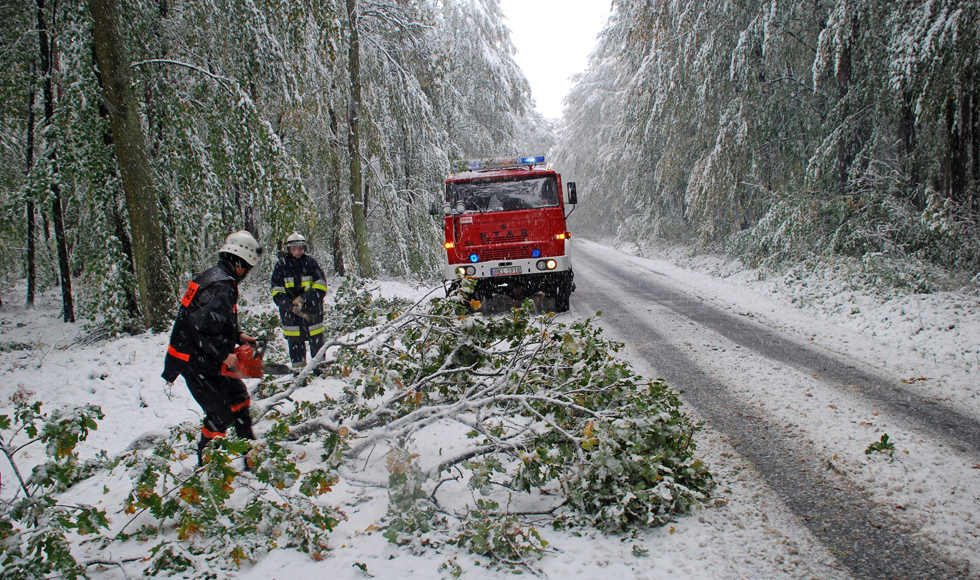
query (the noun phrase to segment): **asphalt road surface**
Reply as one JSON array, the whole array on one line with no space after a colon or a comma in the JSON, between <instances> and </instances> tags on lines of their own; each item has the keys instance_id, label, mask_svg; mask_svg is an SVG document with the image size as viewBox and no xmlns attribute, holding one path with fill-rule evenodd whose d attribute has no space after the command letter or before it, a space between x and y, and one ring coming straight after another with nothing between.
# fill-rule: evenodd
<instances>
[{"instance_id":1,"label":"asphalt road surface","mask_svg":"<svg viewBox=\"0 0 980 580\"><path fill-rule=\"evenodd\" d=\"M741 397L733 378L707 369L704 363L713 353L698 350L714 347L671 334L696 328L716 333L744 356L821 377L821 388L864 399L907 422L930 437L945 440L950 447L964 453L980 456L980 425L976 420L901 387L901 383L884 371L821 348L688 295L654 271L626 267L621 261L609 260L598 246L582 243L573 246L576 288L571 300L573 315L590 316L601 310L597 323L612 333L673 387L683 392L683 400L715 430L728 436L738 453L755 466L773 492L813 535L857 578L956 578L964 573L947 565L938 546L918 545L887 509L847 481L804 444L786 439L781 421L767 415ZM779 372L771 380L780 381Z\"/></svg>"}]
</instances>

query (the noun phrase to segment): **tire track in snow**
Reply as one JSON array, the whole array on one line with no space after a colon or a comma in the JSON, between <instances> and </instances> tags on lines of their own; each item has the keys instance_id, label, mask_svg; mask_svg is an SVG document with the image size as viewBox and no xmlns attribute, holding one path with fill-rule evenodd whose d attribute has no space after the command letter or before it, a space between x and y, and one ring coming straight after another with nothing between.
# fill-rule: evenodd
<instances>
[{"instance_id":1,"label":"tire track in snow","mask_svg":"<svg viewBox=\"0 0 980 580\"><path fill-rule=\"evenodd\" d=\"M619 287L630 290L636 297L660 304L771 360L814 373L840 389L860 393L884 409L906 418L926 432L946 439L960 451L980 456L980 422L953 409L905 388L895 385L895 381L880 377L823 352L814 346L802 345L761 324L729 314L715 307L648 279L631 278L593 256L589 267L599 269L607 279L614 280ZM584 248L580 244L575 251L581 255Z\"/></svg>"},{"instance_id":2,"label":"tire track in snow","mask_svg":"<svg viewBox=\"0 0 980 580\"><path fill-rule=\"evenodd\" d=\"M933 558L899 530L899 523L880 511L864 494L844 488L828 473L825 463L815 459L800 460L777 434L780 430L733 396L723 384L713 379L636 312L638 303L659 303L766 357L796 367L804 366L842 383L841 388L858 381L872 385L871 395L895 391L878 385L883 381L811 348L801 346L760 325L751 324L662 285L644 279L641 283L592 255L583 269L582 246L577 246L578 288L572 299L573 310L589 313L602 310L604 323L615 327L623 338L644 346L641 354L673 388L685 391L684 397L716 430L728 434L736 448L746 459L756 465L769 487L838 560L859 578L948 578ZM907 415L930 430L953 429L956 440L974 450L976 445L961 437L970 431L969 419L958 417L942 421L940 428L933 427L911 407L921 403L921 398L898 389L906 397L904 405L879 400L886 407ZM603 292L598 280L612 285L617 291Z\"/></svg>"}]
</instances>

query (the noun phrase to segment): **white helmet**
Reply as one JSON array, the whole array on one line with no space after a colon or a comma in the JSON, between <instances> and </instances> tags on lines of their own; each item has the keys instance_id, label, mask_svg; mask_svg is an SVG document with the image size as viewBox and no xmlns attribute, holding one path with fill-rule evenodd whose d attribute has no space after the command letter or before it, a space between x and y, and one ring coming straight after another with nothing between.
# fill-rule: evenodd
<instances>
[{"instance_id":1,"label":"white helmet","mask_svg":"<svg viewBox=\"0 0 980 580\"><path fill-rule=\"evenodd\" d=\"M302 234L295 232L287 236L285 246L286 248L297 247L307 250L308 248L308 243L306 238Z\"/></svg>"},{"instance_id":2,"label":"white helmet","mask_svg":"<svg viewBox=\"0 0 980 580\"><path fill-rule=\"evenodd\" d=\"M263 252L263 248L252 235L247 231L242 230L228 235L223 246L219 249L219 253L228 253L239 257L254 268Z\"/></svg>"}]
</instances>

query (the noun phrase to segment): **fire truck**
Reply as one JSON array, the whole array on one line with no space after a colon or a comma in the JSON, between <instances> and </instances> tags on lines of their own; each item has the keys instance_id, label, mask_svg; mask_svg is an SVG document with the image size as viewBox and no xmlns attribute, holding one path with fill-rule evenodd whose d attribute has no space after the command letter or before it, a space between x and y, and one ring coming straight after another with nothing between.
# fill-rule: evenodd
<instances>
[{"instance_id":1,"label":"fire truck","mask_svg":"<svg viewBox=\"0 0 980 580\"><path fill-rule=\"evenodd\" d=\"M567 183L567 198L563 199L561 175L545 165L545 156L538 155L527 157L490 158L457 161L452 164L452 173L446 181L445 200L441 209L434 201L429 213L444 215L445 243L447 258L444 275L451 291L464 276L477 279L473 298L484 300L496 294L505 294L514 299L521 299L542 293L553 299L555 313L568 311L570 295L575 288L568 240L570 236L566 222L566 205L574 206L577 202L575 182Z\"/></svg>"}]
</instances>

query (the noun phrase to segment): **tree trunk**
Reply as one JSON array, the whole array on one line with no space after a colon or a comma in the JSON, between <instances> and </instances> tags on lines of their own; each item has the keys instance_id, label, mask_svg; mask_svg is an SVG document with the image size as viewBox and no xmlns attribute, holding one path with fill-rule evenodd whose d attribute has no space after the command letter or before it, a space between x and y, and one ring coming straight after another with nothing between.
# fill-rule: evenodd
<instances>
[{"instance_id":1,"label":"tree trunk","mask_svg":"<svg viewBox=\"0 0 980 580\"><path fill-rule=\"evenodd\" d=\"M959 205L964 201L962 196L965 192L967 163L966 163L964 147L963 122L957 123L957 115L958 103L955 96L950 96L947 101L946 114L947 145L945 158L942 163L943 187L944 197L952 200Z\"/></svg>"},{"instance_id":2,"label":"tree trunk","mask_svg":"<svg viewBox=\"0 0 980 580\"><path fill-rule=\"evenodd\" d=\"M111 212L115 229L115 234L121 245L123 252L127 259L126 270L136 280L135 260L132 250L132 246L124 220L118 209L118 202L113 191L113 203ZM144 317L139 310L139 305L134 288L127 284L124 289L128 313L131 320L138 321ZM104 87L102 75L98 68L98 60L93 44L92 49L92 62L99 88L104 91ZM103 134L103 144L107 149L115 147L111 127L107 127ZM104 100L99 103L98 110L101 119L109 120L109 111ZM105 178L107 183L119 175L114 171L107 171ZM126 329L130 331L135 329Z\"/></svg>"},{"instance_id":3,"label":"tree trunk","mask_svg":"<svg viewBox=\"0 0 980 580\"><path fill-rule=\"evenodd\" d=\"M973 89L970 93L972 105L970 117L973 121L970 125L969 129L973 146L970 153L973 159L970 175L971 175L970 199L967 206L973 214L973 222L980 225L980 79L975 78L973 82Z\"/></svg>"},{"instance_id":4,"label":"tree trunk","mask_svg":"<svg viewBox=\"0 0 980 580\"><path fill-rule=\"evenodd\" d=\"M365 220L366 220L368 213L367 209L369 200L370 192L370 183L363 183L363 200L362 207Z\"/></svg>"},{"instance_id":5,"label":"tree trunk","mask_svg":"<svg viewBox=\"0 0 980 580\"><path fill-rule=\"evenodd\" d=\"M36 294L36 248L35 244L36 232L36 211L32 191L27 196L27 284L26 309L30 310L34 309ZM34 134L35 116L34 112L35 100L35 67L33 61L30 65L30 82L28 96L27 135L26 158L26 169L27 179L29 185L31 172L34 164Z\"/></svg>"},{"instance_id":6,"label":"tree trunk","mask_svg":"<svg viewBox=\"0 0 980 580\"><path fill-rule=\"evenodd\" d=\"M898 128L898 139L900 146L900 154L905 172L908 176L910 186L913 190L909 192L910 199L914 207L920 212L925 210L927 202L924 184L920 183L921 178L916 159L916 152L918 145L915 127L915 111L913 105L913 99L909 94L905 94L900 116Z\"/></svg>"},{"instance_id":7,"label":"tree trunk","mask_svg":"<svg viewBox=\"0 0 980 580\"><path fill-rule=\"evenodd\" d=\"M329 203L331 230L331 238L330 242L334 271L341 276L346 275L343 247L341 240L342 219L341 218L342 206L340 192L342 183L338 139L338 121L335 112L331 107L329 111L330 123L330 129L334 137L331 147L330 158L331 174Z\"/></svg>"},{"instance_id":8,"label":"tree trunk","mask_svg":"<svg viewBox=\"0 0 980 580\"><path fill-rule=\"evenodd\" d=\"M67 242L64 224L62 200L60 194L60 187L55 179L50 185L52 196L52 218L54 225L58 256L63 305L63 317L65 322L75 322L75 317ZM46 132L52 126L54 114L52 80L53 65L52 58L52 50L46 27L45 14L45 0L36 0L39 46L43 79L43 89ZM53 172L57 175L57 151L55 144L51 144L49 156Z\"/></svg>"},{"instance_id":9,"label":"tree trunk","mask_svg":"<svg viewBox=\"0 0 980 580\"><path fill-rule=\"evenodd\" d=\"M849 105L847 101L852 72L851 51L851 43L849 38L846 44L842 50L836 76L839 90L839 98L842 106L841 123L841 132L838 138L838 156L837 163L838 185L840 193L846 192L850 168L853 158L849 136L850 130Z\"/></svg>"},{"instance_id":10,"label":"tree trunk","mask_svg":"<svg viewBox=\"0 0 980 580\"><path fill-rule=\"evenodd\" d=\"M243 190L236 180L233 184L233 188L235 195L235 199L239 214L242 218L243 222L243 229L249 232L257 239L259 238L257 228L254 217L254 209L251 196L249 190Z\"/></svg>"},{"instance_id":11,"label":"tree trunk","mask_svg":"<svg viewBox=\"0 0 980 580\"><path fill-rule=\"evenodd\" d=\"M123 252L127 258L127 270L131 273L135 273L135 267L133 263L133 257L132 244L125 226L123 217L115 205L112 209L112 216L115 229L115 234L121 245ZM136 321L141 317L137 298L134 294L131 286L127 284L124 289L126 300L126 307L130 318Z\"/></svg>"},{"instance_id":12,"label":"tree trunk","mask_svg":"<svg viewBox=\"0 0 980 580\"><path fill-rule=\"evenodd\" d=\"M959 102L958 125L956 129L956 151L953 156L953 190L954 198L964 209L972 209L976 184L976 176L974 172L975 158L974 126L976 121L973 116L975 108L974 103L975 96L972 90L972 80L968 77L965 82Z\"/></svg>"},{"instance_id":13,"label":"tree trunk","mask_svg":"<svg viewBox=\"0 0 980 580\"><path fill-rule=\"evenodd\" d=\"M158 331L166 331L174 304L173 290L170 283L168 263L160 225L158 204L154 190L136 98L131 88L128 60L122 35L118 34L118 7L115 0L89 0L89 6L93 19L93 34L112 131L116 154L121 174L132 235L133 254L135 261L141 308L148 327Z\"/></svg>"},{"instance_id":14,"label":"tree trunk","mask_svg":"<svg viewBox=\"0 0 980 580\"><path fill-rule=\"evenodd\" d=\"M146 82L144 92L144 99L147 121L147 126L150 131L149 139L150 143L150 156L154 159L158 158L160 147L163 143L163 120L157 117L153 92L153 83ZM157 58L163 60L168 58L169 54L167 39L161 32L163 21L167 19L169 14L169 7L166 0L158 0L157 7L158 20L153 20L151 26L152 33L158 45ZM167 68L163 68L160 73L164 76L164 82L166 83Z\"/></svg>"},{"instance_id":15,"label":"tree trunk","mask_svg":"<svg viewBox=\"0 0 980 580\"><path fill-rule=\"evenodd\" d=\"M360 276L369 278L373 276L373 271L367 239L365 205L363 195L359 140L359 115L361 104L361 87L360 78L358 16L357 0L346 0L349 29L349 40L348 61L350 81L350 102L348 114L348 149L350 172L350 192L352 199L352 211L356 257Z\"/></svg>"}]
</instances>

